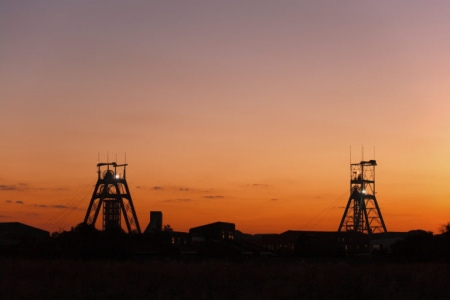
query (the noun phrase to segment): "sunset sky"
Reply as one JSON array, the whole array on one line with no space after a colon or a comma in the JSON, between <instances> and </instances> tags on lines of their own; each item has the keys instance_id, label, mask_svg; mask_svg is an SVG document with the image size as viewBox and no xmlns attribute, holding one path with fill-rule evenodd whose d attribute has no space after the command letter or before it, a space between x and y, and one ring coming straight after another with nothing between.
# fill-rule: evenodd
<instances>
[{"instance_id":1,"label":"sunset sky","mask_svg":"<svg viewBox=\"0 0 450 300\"><path fill-rule=\"evenodd\" d=\"M280 233L287 230L337 230L350 193L350 146L353 161L377 159L376 180L377 198L388 231L426 230L437 232L450 218L450 1L117 1L0 1L0 222L21 222L50 231L67 230L83 221L97 178L98 161L128 162L127 180L142 229L146 227L151 209L163 211L163 222L178 231L216 221L233 222L240 231L251 233Z\"/></svg>"}]
</instances>

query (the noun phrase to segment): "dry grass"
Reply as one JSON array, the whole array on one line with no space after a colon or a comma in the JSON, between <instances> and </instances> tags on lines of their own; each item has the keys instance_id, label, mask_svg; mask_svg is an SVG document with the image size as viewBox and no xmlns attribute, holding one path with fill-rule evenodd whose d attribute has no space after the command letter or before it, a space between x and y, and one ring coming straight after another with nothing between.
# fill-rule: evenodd
<instances>
[{"instance_id":1,"label":"dry grass","mask_svg":"<svg viewBox=\"0 0 450 300\"><path fill-rule=\"evenodd\" d=\"M118 261L37 260L19 259L0 259L0 299L235 299L419 299L450 299L450 279L448 266L444 264L366 264L291 262L284 261L263 261L241 262L209 261L186 262L180 261L146 261L140 262Z\"/></svg>"}]
</instances>

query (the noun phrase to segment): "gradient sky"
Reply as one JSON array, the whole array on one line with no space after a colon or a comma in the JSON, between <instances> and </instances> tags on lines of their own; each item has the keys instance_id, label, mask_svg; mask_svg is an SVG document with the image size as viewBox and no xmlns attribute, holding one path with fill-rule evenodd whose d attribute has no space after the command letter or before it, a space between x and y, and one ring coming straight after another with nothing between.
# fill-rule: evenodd
<instances>
[{"instance_id":1,"label":"gradient sky","mask_svg":"<svg viewBox=\"0 0 450 300\"><path fill-rule=\"evenodd\" d=\"M450 1L75 1L0 1L0 222L19 221L51 231L66 230L83 221L97 178L96 162L108 160L128 163L127 180L142 229L148 224L150 210L163 210L163 222L180 231L215 221L233 222L239 230L250 233L278 233L288 230L337 230L350 192L350 146L353 162L375 158L378 163L376 178L377 197L388 231L405 231L418 228L436 232L450 220Z\"/></svg>"}]
</instances>

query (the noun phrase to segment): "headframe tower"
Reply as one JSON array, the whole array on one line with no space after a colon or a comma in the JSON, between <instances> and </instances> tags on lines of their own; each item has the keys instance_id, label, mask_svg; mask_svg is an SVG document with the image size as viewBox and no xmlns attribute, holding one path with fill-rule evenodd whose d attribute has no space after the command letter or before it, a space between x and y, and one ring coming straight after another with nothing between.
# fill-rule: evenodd
<instances>
[{"instance_id":1,"label":"headframe tower","mask_svg":"<svg viewBox=\"0 0 450 300\"><path fill-rule=\"evenodd\" d=\"M103 213L102 231L108 231L121 229L121 214L123 216L128 233L141 233L141 231L130 193L126 179L126 168L127 164L118 164L114 162L109 163L98 163L97 166L98 179L83 222L94 227L101 209ZM118 173L118 169L122 169L122 173Z\"/></svg>"},{"instance_id":2,"label":"headframe tower","mask_svg":"<svg viewBox=\"0 0 450 300\"><path fill-rule=\"evenodd\" d=\"M350 164L350 196L341 221L339 227L338 232L358 232L370 235L374 233L382 233L387 232L378 203L377 202L375 188L375 168L377 164L375 160L371 160Z\"/></svg>"}]
</instances>

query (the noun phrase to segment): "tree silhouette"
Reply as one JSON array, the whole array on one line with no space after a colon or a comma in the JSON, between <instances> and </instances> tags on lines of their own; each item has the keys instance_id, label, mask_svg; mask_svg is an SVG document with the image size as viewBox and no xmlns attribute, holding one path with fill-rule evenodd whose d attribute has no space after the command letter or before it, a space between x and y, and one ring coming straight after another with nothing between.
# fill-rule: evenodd
<instances>
[{"instance_id":1,"label":"tree silhouette","mask_svg":"<svg viewBox=\"0 0 450 300\"><path fill-rule=\"evenodd\" d=\"M170 224L167 224L163 226L163 231L166 232L173 232L173 228L171 228Z\"/></svg>"}]
</instances>

